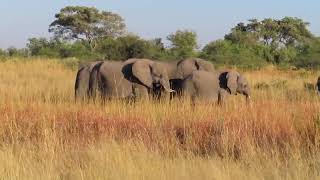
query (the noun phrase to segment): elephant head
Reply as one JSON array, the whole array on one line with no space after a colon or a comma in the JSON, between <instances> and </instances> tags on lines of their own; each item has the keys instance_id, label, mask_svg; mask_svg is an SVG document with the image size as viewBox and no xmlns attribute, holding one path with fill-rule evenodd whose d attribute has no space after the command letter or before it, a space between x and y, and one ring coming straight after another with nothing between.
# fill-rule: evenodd
<instances>
[{"instance_id":1,"label":"elephant head","mask_svg":"<svg viewBox=\"0 0 320 180\"><path fill-rule=\"evenodd\" d=\"M222 72L219 78L220 82L220 87L224 88L225 89L231 94L235 95L238 93L242 94L246 96L247 101L250 100L250 94L251 96L250 88L246 79L244 76L235 71Z\"/></svg>"},{"instance_id":2,"label":"elephant head","mask_svg":"<svg viewBox=\"0 0 320 180\"><path fill-rule=\"evenodd\" d=\"M184 79L194 71L197 70L201 70L209 72L214 72L215 70L213 64L205 60L198 58L188 58L183 60L182 60L177 63L176 78L180 79Z\"/></svg>"},{"instance_id":3,"label":"elephant head","mask_svg":"<svg viewBox=\"0 0 320 180\"><path fill-rule=\"evenodd\" d=\"M128 60L132 62L132 73L141 83L149 88L153 89L155 84L156 85L160 85L168 92L173 92L175 91L170 88L169 78L168 77L168 73L164 65L158 62L153 61L146 59L139 59L135 60Z\"/></svg>"}]
</instances>

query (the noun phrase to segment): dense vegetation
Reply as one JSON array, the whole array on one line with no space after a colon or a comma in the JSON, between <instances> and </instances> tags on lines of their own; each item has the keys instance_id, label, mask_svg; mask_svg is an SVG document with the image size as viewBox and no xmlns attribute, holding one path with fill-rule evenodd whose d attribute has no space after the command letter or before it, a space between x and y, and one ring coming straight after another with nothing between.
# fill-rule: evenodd
<instances>
[{"instance_id":1,"label":"dense vegetation","mask_svg":"<svg viewBox=\"0 0 320 180\"><path fill-rule=\"evenodd\" d=\"M256 19L249 20L248 23L240 23L231 29L229 33L225 35L224 39L216 40L209 43L200 50L197 43L197 36L196 32L185 30L179 30L167 36L167 40L171 43L165 45L161 38L157 38L149 40L144 39L136 35L126 32L126 26L122 17L117 14L105 11L100 11L95 8L75 6L67 6L55 15L55 19L49 26L49 31L53 34L52 38L29 38L26 48L20 49L12 47L5 50L0 50L0 59L5 59L11 56L17 57L40 56L62 58L74 57L81 60L88 60L100 58L119 60L135 57L142 58L142 57L163 60L170 60L179 59L192 56L201 57L210 61L216 64L234 65L246 68L259 68L267 64L274 64L282 67L315 69L320 68L320 39L311 33L308 29L308 23L299 18L285 17L282 19L273 19L267 18L260 21Z\"/></svg>"}]
</instances>

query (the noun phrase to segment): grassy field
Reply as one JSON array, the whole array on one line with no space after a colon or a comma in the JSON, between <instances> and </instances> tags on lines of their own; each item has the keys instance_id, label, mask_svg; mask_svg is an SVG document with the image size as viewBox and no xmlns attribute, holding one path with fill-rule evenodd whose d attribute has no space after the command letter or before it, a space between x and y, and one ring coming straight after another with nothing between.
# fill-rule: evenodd
<instances>
[{"instance_id":1,"label":"grassy field","mask_svg":"<svg viewBox=\"0 0 320 180\"><path fill-rule=\"evenodd\" d=\"M249 81L253 92L251 105L246 105L244 97L236 96L229 98L228 103L222 107L211 105L202 105L192 108L188 102L175 100L170 103L166 101L155 102L138 102L134 104L126 104L120 101L113 101L106 104L74 103L74 82L76 71L55 60L36 59L30 60L18 60L0 61L0 179L151 179L320 179L320 100L310 86L316 79L318 72L300 71L281 71L271 67L258 71L244 72Z\"/></svg>"}]
</instances>

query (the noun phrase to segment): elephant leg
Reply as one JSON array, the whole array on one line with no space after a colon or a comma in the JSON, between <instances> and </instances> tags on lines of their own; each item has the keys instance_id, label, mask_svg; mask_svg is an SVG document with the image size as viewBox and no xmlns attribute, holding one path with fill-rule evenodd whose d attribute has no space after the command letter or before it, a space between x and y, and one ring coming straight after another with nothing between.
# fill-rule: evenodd
<instances>
[{"instance_id":1,"label":"elephant leg","mask_svg":"<svg viewBox=\"0 0 320 180\"><path fill-rule=\"evenodd\" d=\"M228 96L229 92L224 89L220 89L218 93L218 104L221 105L225 104L226 101Z\"/></svg>"},{"instance_id":2,"label":"elephant leg","mask_svg":"<svg viewBox=\"0 0 320 180\"><path fill-rule=\"evenodd\" d=\"M135 97L136 98L145 99L149 99L149 94L148 90L145 86L138 84L134 84L133 87L133 94Z\"/></svg>"},{"instance_id":3,"label":"elephant leg","mask_svg":"<svg viewBox=\"0 0 320 180\"><path fill-rule=\"evenodd\" d=\"M198 105L199 105L201 101L200 101L199 97L195 96L197 95L192 95L190 99L191 105L193 108Z\"/></svg>"}]
</instances>

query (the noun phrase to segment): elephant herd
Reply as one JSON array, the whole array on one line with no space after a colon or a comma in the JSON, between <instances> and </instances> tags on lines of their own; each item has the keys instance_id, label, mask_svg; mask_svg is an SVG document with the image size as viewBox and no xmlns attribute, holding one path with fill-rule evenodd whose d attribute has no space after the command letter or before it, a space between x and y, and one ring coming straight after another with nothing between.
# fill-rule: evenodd
<instances>
[{"instance_id":1,"label":"elephant herd","mask_svg":"<svg viewBox=\"0 0 320 180\"><path fill-rule=\"evenodd\" d=\"M95 99L98 97L107 100L115 98L120 99L129 99L159 97L168 95L171 97L187 97L191 98L193 104L198 101L202 101L223 103L228 95L244 94L248 102L250 98L250 88L245 77L239 73L233 70L227 71L216 71L212 63L199 58L188 58L182 60L169 62L159 61L155 61L148 59L129 59L125 61L98 61L85 64L80 67L77 73L75 84L75 94L76 100Z\"/></svg>"},{"instance_id":2,"label":"elephant herd","mask_svg":"<svg viewBox=\"0 0 320 180\"><path fill-rule=\"evenodd\" d=\"M125 99L134 100L138 98L143 98L158 97L169 95L169 97L186 97L190 98L193 104L199 101L223 103L229 95L243 94L246 98L248 103L250 99L250 87L246 78L238 72L231 70L221 71L215 70L214 65L205 60L198 58L189 58L177 61L166 62L162 61L155 61L148 59L133 59L135 58L124 61L97 61L88 63L80 66L76 76L75 87L75 94L76 100L80 100L102 98L103 100L118 99ZM318 93L320 93L320 78L319 76L316 86Z\"/></svg>"}]
</instances>

